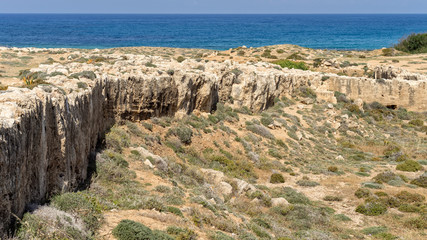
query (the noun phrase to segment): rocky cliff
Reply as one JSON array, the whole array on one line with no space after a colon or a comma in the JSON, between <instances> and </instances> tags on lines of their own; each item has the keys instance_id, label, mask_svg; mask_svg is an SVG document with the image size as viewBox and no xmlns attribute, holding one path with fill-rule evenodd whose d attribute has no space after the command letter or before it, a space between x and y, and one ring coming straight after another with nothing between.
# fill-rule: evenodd
<instances>
[{"instance_id":1,"label":"rocky cliff","mask_svg":"<svg viewBox=\"0 0 427 240\"><path fill-rule=\"evenodd\" d=\"M89 161L99 141L107 130L118 120L123 119L135 121L156 116L172 116L177 113L189 114L195 109L206 112L214 111L218 102L224 102L236 107L246 107L255 111L261 111L273 105L276 97L291 94L301 86L310 86L316 90L321 99L334 101L333 91L344 92L352 99L360 98L367 102L378 101L388 105L396 105L419 111L427 110L427 81L409 81L396 79L379 81L372 79L344 77L330 75L326 78L321 74L307 71L280 69L268 63L246 64L238 64L233 62L200 64L194 61L187 61L180 63L130 55L127 60L117 61L113 64L95 65L74 63L66 66L60 65L43 65L31 72L50 74L44 82L31 90L26 88L11 88L0 93L0 232L5 233L14 221L14 215L21 217L29 203L42 203L57 192L74 190L87 178ZM77 77L67 78L72 73L78 73ZM154 63L160 67L148 67ZM92 77L86 73L93 73Z\"/></svg>"}]
</instances>

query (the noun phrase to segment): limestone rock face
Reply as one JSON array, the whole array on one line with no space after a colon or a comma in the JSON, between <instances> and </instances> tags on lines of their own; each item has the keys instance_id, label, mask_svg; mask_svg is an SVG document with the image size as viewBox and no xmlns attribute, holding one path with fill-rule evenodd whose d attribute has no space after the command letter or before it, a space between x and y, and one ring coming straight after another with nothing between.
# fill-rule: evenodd
<instances>
[{"instance_id":1,"label":"limestone rock face","mask_svg":"<svg viewBox=\"0 0 427 240\"><path fill-rule=\"evenodd\" d=\"M97 78L91 80L84 77L77 79L70 79L62 75L50 77L45 81L50 85L39 85L32 90L12 87L5 91L0 91L0 238L14 222L13 214L21 217L28 205L32 203L42 203L56 193L76 189L88 176L87 168L89 161L96 158L94 150L99 140L103 138L105 132L118 120L141 120L159 116L172 116L178 113L188 114L196 110L202 112L210 112L215 110L218 103L225 103L237 108L246 107L255 112L262 111L273 105L276 98L294 93L300 86L309 86L321 94L324 98L333 100L333 91L344 92L351 99L361 99L366 102L377 101L385 105L395 105L417 111L427 111L427 81L423 75L417 76L415 81L409 81L406 75L390 73L379 70L379 75L394 78L380 81L374 79L347 77L331 74L326 81L321 81L323 74L292 69L276 69L277 66L267 63L243 64L227 61L223 63L211 62L205 63L203 70L197 69L200 63L193 60L187 60L181 63L156 57L129 55L127 60L118 60L112 64L103 63L96 65L81 63L42 65L31 71L47 73L56 71L71 74L92 71ZM254 191L255 187L241 180L236 180L238 194ZM167 168L167 163L160 160L154 165L159 168ZM148 68L146 62L154 62L159 68ZM222 183L224 189L229 187Z\"/></svg>"},{"instance_id":2,"label":"limestone rock face","mask_svg":"<svg viewBox=\"0 0 427 240\"><path fill-rule=\"evenodd\" d=\"M402 69L391 66L377 66L379 67L375 67L374 72L375 79L394 79L413 80L427 80L427 76L423 75L409 72Z\"/></svg>"}]
</instances>

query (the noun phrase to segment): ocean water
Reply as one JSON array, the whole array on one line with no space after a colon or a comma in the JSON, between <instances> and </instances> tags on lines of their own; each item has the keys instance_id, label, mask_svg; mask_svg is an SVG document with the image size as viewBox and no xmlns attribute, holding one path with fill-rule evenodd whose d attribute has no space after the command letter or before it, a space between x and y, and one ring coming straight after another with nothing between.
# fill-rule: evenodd
<instances>
[{"instance_id":1,"label":"ocean water","mask_svg":"<svg viewBox=\"0 0 427 240\"><path fill-rule=\"evenodd\" d=\"M193 48L203 48L223 50L244 45L250 47L254 47L277 44L294 44L312 48L327 49L356 49L363 50L374 49L391 46L403 36L415 32L427 32L427 14L419 15L250 15L164 15L86 14L0 14L0 46L33 47L102 48L134 46L151 46Z\"/></svg>"}]
</instances>

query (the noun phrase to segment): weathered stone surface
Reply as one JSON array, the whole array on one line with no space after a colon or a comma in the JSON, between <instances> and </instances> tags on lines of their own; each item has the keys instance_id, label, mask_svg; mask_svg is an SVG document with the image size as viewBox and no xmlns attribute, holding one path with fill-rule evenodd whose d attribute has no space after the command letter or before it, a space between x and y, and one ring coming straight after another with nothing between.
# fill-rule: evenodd
<instances>
[{"instance_id":1,"label":"weathered stone surface","mask_svg":"<svg viewBox=\"0 0 427 240\"><path fill-rule=\"evenodd\" d=\"M288 205L289 203L285 198L279 197L281 198L272 198L271 201L273 207L283 205Z\"/></svg>"},{"instance_id":2,"label":"weathered stone surface","mask_svg":"<svg viewBox=\"0 0 427 240\"><path fill-rule=\"evenodd\" d=\"M198 62L189 59L180 64L174 60L166 60L159 57L150 57L129 55L127 60L119 60L112 64L102 63L98 65L76 63L48 65L42 65L31 71L76 73L84 71L93 71L96 75L96 79L70 79L62 75L50 77L45 81L51 85L40 85L32 90L12 87L5 91L0 91L0 233L5 233L13 221L12 213L22 217L27 204L43 202L57 192L73 190L88 177L87 167L99 139L103 138L104 132L114 124L117 119L136 120L146 119L157 116L172 116L178 112L188 114L195 110L210 112L215 110L218 102L227 103L236 108L246 107L256 112L262 111L273 105L275 98L291 94L301 86L310 86L318 92L322 92L325 99L332 98L333 91L343 92L351 99L361 99L366 102L377 101L385 105L394 105L416 111L427 111L427 81L424 76L418 76L416 81L410 81L400 74L390 76L394 79L378 81L374 79L347 77L330 74L326 81L321 80L323 75L315 72L288 69L278 70L270 63L243 64L227 61L223 63L209 62L204 65L204 70L197 70ZM253 186L241 180L236 180L239 193L254 190ZM146 67L146 62L154 62L159 68ZM156 164L157 167L167 168L167 164ZM88 86L82 88L82 82Z\"/></svg>"}]
</instances>

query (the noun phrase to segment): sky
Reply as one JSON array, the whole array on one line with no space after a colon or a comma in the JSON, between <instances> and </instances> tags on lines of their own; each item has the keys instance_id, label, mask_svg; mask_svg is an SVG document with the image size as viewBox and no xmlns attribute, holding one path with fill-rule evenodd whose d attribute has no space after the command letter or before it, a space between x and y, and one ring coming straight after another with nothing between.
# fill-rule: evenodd
<instances>
[{"instance_id":1,"label":"sky","mask_svg":"<svg viewBox=\"0 0 427 240\"><path fill-rule=\"evenodd\" d=\"M427 13L427 0L0 0L0 13L191 13L195 14L212 13L237 13L241 14L250 13L257 13L261 14L272 13L284 14L295 13Z\"/></svg>"}]
</instances>

